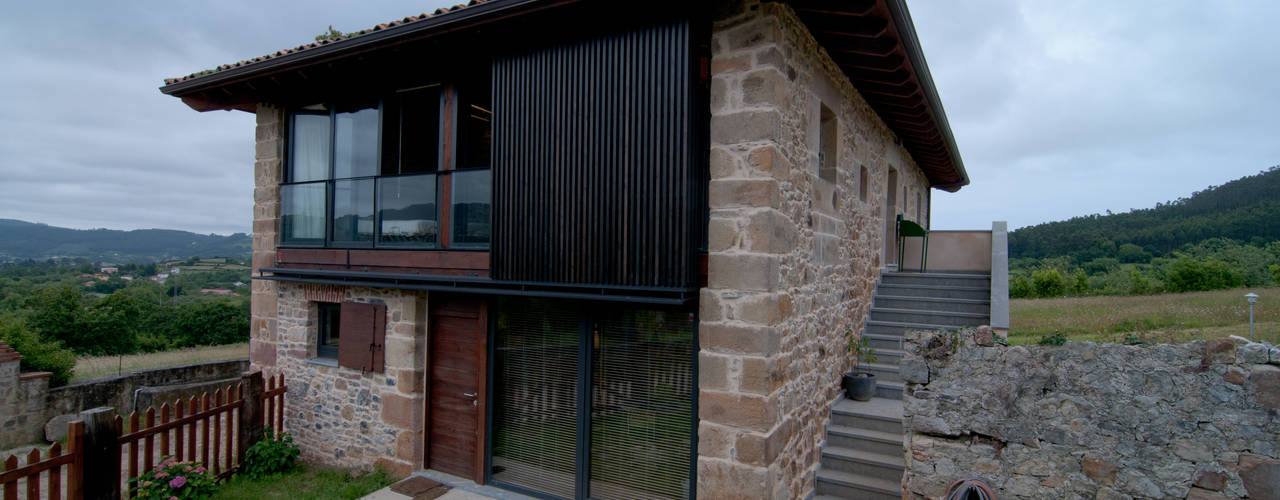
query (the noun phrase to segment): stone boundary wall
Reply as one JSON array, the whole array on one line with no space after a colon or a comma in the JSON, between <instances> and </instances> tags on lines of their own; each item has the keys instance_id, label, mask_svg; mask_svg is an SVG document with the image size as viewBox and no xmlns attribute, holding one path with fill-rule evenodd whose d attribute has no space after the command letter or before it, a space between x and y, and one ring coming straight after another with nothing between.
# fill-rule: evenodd
<instances>
[{"instance_id":1,"label":"stone boundary wall","mask_svg":"<svg viewBox=\"0 0 1280 500\"><path fill-rule=\"evenodd\" d=\"M49 388L49 372L18 373L19 362L16 358L10 361L0 361L0 449L41 442L45 439L45 424L51 419L61 415L73 415L88 409L104 406L115 407L123 415L134 409L135 392L143 391L147 394L139 400L139 407L146 408L150 403L161 399L168 400L180 395L190 395L190 386L222 380L237 379L250 367L248 359L209 362L139 371L78 381L61 387Z\"/></svg>"},{"instance_id":2,"label":"stone boundary wall","mask_svg":"<svg viewBox=\"0 0 1280 500\"><path fill-rule=\"evenodd\" d=\"M901 371L908 384L904 394L906 463L903 487L908 498L941 498L951 481L977 476L992 486L998 498L1005 499L1280 498L1280 366L1280 348L1235 337L1171 345L1139 346L1070 342L1062 346L1005 346L993 344L989 329L952 333L916 332L909 334Z\"/></svg>"}]
</instances>

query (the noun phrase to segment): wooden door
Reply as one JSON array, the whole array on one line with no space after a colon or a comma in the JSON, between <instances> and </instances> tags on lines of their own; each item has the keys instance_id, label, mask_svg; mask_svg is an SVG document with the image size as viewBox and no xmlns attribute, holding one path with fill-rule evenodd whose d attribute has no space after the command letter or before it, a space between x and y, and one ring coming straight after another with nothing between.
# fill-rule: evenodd
<instances>
[{"instance_id":1,"label":"wooden door","mask_svg":"<svg viewBox=\"0 0 1280 500\"><path fill-rule=\"evenodd\" d=\"M426 463L429 468L472 479L483 484L483 464L487 345L487 306L481 298L438 298L433 294L429 301L430 317L429 329L426 440Z\"/></svg>"}]
</instances>

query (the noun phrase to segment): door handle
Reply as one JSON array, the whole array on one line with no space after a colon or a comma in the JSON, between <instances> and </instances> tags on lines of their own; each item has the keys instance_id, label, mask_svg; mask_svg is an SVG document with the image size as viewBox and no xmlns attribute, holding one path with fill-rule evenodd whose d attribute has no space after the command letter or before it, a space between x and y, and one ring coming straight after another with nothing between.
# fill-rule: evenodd
<instances>
[{"instance_id":1,"label":"door handle","mask_svg":"<svg viewBox=\"0 0 1280 500\"><path fill-rule=\"evenodd\" d=\"M474 398L476 397L476 393L463 393L463 395L469 397Z\"/></svg>"}]
</instances>

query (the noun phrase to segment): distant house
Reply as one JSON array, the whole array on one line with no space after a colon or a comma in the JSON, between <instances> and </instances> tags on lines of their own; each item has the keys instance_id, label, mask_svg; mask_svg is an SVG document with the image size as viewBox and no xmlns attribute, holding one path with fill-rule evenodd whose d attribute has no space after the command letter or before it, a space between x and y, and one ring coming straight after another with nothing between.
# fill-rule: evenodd
<instances>
[{"instance_id":1,"label":"distant house","mask_svg":"<svg viewBox=\"0 0 1280 500\"><path fill-rule=\"evenodd\" d=\"M880 272L897 267L896 218L904 213L927 228L933 190L955 191L969 183L903 0L633 3L561 0L489 0L379 25L375 28L168 80L161 90L197 110L240 110L256 114L251 357L253 367L290 380L285 425L309 461L348 466L382 465L397 475L431 468L543 498L804 498L813 496L821 444L843 373L852 367L843 333L865 325Z\"/></svg>"},{"instance_id":2,"label":"distant house","mask_svg":"<svg viewBox=\"0 0 1280 500\"><path fill-rule=\"evenodd\" d=\"M87 281L83 283L83 286L87 287L91 287L95 285L96 285L97 282L95 281Z\"/></svg>"},{"instance_id":3,"label":"distant house","mask_svg":"<svg viewBox=\"0 0 1280 500\"><path fill-rule=\"evenodd\" d=\"M100 270L101 273L110 274L114 274L118 272L118 268L116 267L102 267Z\"/></svg>"},{"instance_id":4,"label":"distant house","mask_svg":"<svg viewBox=\"0 0 1280 500\"><path fill-rule=\"evenodd\" d=\"M163 281L168 279L169 275L170 274L166 273L160 273L151 278L154 281Z\"/></svg>"},{"instance_id":5,"label":"distant house","mask_svg":"<svg viewBox=\"0 0 1280 500\"><path fill-rule=\"evenodd\" d=\"M128 275L121 276L121 279L127 281L131 281L135 278L133 276L129 275Z\"/></svg>"},{"instance_id":6,"label":"distant house","mask_svg":"<svg viewBox=\"0 0 1280 500\"><path fill-rule=\"evenodd\" d=\"M231 290L223 289L201 289L199 293L206 294L218 295L222 296L233 295L233 293Z\"/></svg>"}]
</instances>

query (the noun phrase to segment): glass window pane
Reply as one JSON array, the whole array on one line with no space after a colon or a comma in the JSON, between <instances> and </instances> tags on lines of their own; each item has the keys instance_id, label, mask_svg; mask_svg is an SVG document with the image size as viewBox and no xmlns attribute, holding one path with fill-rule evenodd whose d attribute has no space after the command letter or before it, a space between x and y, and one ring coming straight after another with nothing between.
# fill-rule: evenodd
<instances>
[{"instance_id":1,"label":"glass window pane","mask_svg":"<svg viewBox=\"0 0 1280 500\"><path fill-rule=\"evenodd\" d=\"M374 218L374 181L369 178L359 180L340 180L334 182L333 233L332 241L341 243L372 242Z\"/></svg>"},{"instance_id":2,"label":"glass window pane","mask_svg":"<svg viewBox=\"0 0 1280 500\"><path fill-rule=\"evenodd\" d=\"M459 131L459 156L457 168L490 168L490 159L491 127L492 113L487 89L477 85L475 88L467 89L460 92L461 102L458 109Z\"/></svg>"},{"instance_id":3,"label":"glass window pane","mask_svg":"<svg viewBox=\"0 0 1280 500\"><path fill-rule=\"evenodd\" d=\"M451 245L457 247L488 247L490 235L491 173L487 168L483 170L458 171L451 174L452 190L452 215L451 219L452 235Z\"/></svg>"},{"instance_id":4,"label":"glass window pane","mask_svg":"<svg viewBox=\"0 0 1280 500\"><path fill-rule=\"evenodd\" d=\"M334 131L334 178L337 179L377 175L378 167L378 124L379 116L377 108L367 108L353 111L336 113Z\"/></svg>"},{"instance_id":5,"label":"glass window pane","mask_svg":"<svg viewBox=\"0 0 1280 500\"><path fill-rule=\"evenodd\" d=\"M693 459L690 437L693 427L693 361L696 355L693 347L694 315L687 311L671 310L620 309L607 312L593 334L591 425L590 497L602 499L625 498L688 498L691 488L689 472Z\"/></svg>"},{"instance_id":6,"label":"glass window pane","mask_svg":"<svg viewBox=\"0 0 1280 500\"><path fill-rule=\"evenodd\" d=\"M400 174L431 172L437 170L439 134L439 115L440 101L438 88L433 87L405 93L401 95L400 149Z\"/></svg>"},{"instance_id":7,"label":"glass window pane","mask_svg":"<svg viewBox=\"0 0 1280 500\"><path fill-rule=\"evenodd\" d=\"M431 247L437 243L436 175L432 174L422 175L380 178L378 182L380 233L378 244L382 246L398 246Z\"/></svg>"},{"instance_id":8,"label":"glass window pane","mask_svg":"<svg viewBox=\"0 0 1280 500\"><path fill-rule=\"evenodd\" d=\"M281 221L281 243L318 244L323 242L325 235L326 197L326 182L311 183L282 186Z\"/></svg>"},{"instance_id":9,"label":"glass window pane","mask_svg":"<svg viewBox=\"0 0 1280 500\"><path fill-rule=\"evenodd\" d=\"M291 145L289 177L288 182L301 182L327 179L329 174L330 137L329 114L316 114L298 113L293 116L293 133L289 140Z\"/></svg>"},{"instance_id":10,"label":"glass window pane","mask_svg":"<svg viewBox=\"0 0 1280 500\"><path fill-rule=\"evenodd\" d=\"M578 376L580 353L580 324L578 312L567 303L538 299L502 301L498 305L494 330L492 418L491 453L491 473L494 480L516 485L564 498L574 498L577 455Z\"/></svg>"}]
</instances>

